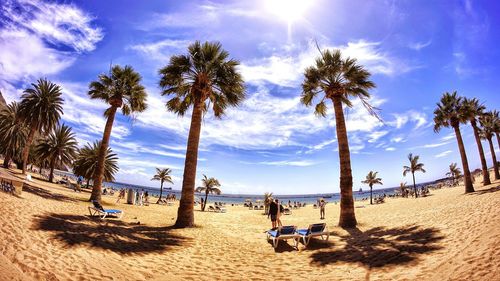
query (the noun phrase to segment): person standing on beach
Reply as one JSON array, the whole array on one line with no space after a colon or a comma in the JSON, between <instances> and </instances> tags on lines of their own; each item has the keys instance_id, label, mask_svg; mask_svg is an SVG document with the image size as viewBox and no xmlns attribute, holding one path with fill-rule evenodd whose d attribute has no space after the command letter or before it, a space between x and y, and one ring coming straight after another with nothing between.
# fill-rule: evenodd
<instances>
[{"instance_id":1,"label":"person standing on beach","mask_svg":"<svg viewBox=\"0 0 500 281\"><path fill-rule=\"evenodd\" d=\"M281 217L282 214L284 210L284 208L279 202L277 198L276 200L276 204L280 207L278 208L277 221L277 226L282 226Z\"/></svg>"},{"instance_id":2,"label":"person standing on beach","mask_svg":"<svg viewBox=\"0 0 500 281\"><path fill-rule=\"evenodd\" d=\"M272 224L272 229L276 229L276 224L279 208L277 201L271 201L269 208L268 218L270 217Z\"/></svg>"},{"instance_id":3,"label":"person standing on beach","mask_svg":"<svg viewBox=\"0 0 500 281\"><path fill-rule=\"evenodd\" d=\"M321 199L319 203L320 211L320 219L325 219L325 207L326 203L324 199Z\"/></svg>"}]
</instances>

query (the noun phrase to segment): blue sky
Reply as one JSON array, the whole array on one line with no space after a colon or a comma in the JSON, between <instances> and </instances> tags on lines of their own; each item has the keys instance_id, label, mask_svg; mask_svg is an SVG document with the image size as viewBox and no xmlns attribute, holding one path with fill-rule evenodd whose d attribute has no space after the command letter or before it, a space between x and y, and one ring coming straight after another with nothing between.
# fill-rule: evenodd
<instances>
[{"instance_id":1,"label":"blue sky","mask_svg":"<svg viewBox=\"0 0 500 281\"><path fill-rule=\"evenodd\" d=\"M268 191L280 194L339 192L339 165L333 115L330 109L327 119L315 117L312 109L299 104L304 69L318 56L315 41L323 48L340 48L346 56L356 57L373 75L372 79L376 84L371 102L381 109L382 123L370 116L358 101L346 113L355 189L364 187L360 182L370 170L378 171L387 188L412 179L401 176L408 152L419 154L428 172L417 176L417 181L428 181L444 176L450 162L461 162L452 130L444 129L438 135L433 132L432 113L442 93L457 90L462 96L477 97L490 109L499 108L500 6L496 1L353 1L299 0L221 1L6 1L1 3L0 34L0 89L8 101L18 100L24 88L42 76L62 85L65 101L63 121L73 127L81 145L101 138L105 120L101 115L107 105L87 98L88 84L112 64L131 65L141 74L148 93L149 110L132 118L120 116L115 120L110 147L120 155L118 181L153 186L158 184L150 181L156 166L173 168L174 189L180 189L186 141L190 117L180 118L166 111L164 105L168 98L160 96L158 69L167 64L170 55L185 53L187 46L195 40L220 41L233 57L241 62L240 70L247 84L247 99L240 107L228 110L223 120L216 120L209 112L203 122L198 167L198 179L204 174L219 178L223 192L259 194ZM471 170L480 166L474 139L468 124L462 127ZM486 146L488 160L491 165L489 150Z\"/></svg>"}]
</instances>

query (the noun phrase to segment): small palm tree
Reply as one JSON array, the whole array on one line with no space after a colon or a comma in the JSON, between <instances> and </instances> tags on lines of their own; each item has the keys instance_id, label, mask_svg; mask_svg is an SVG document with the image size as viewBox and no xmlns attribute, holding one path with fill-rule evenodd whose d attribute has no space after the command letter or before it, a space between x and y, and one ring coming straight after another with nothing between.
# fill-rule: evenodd
<instances>
[{"instance_id":1,"label":"small palm tree","mask_svg":"<svg viewBox=\"0 0 500 281\"><path fill-rule=\"evenodd\" d=\"M97 160L96 172L94 180L92 192L90 200L96 200L100 202L102 189L102 183L104 175L104 164L114 121L117 110L121 109L123 115L128 116L137 112L142 112L147 109L146 101L147 95L145 89L141 84L141 76L130 66L121 67L117 65L112 68L109 75L103 74L99 75L98 80L90 83L88 93L91 99L100 99L111 106L103 113L107 119L99 151L99 156Z\"/></svg>"},{"instance_id":2,"label":"small palm tree","mask_svg":"<svg viewBox=\"0 0 500 281\"><path fill-rule=\"evenodd\" d=\"M316 59L315 65L309 67L305 70L304 79L302 85L303 93L302 91L301 102L307 106L312 106L315 99L320 93L319 101L315 106L315 115L325 117L327 112L327 100L332 100L335 115L337 139L339 148L340 168L340 185L341 193L339 226L344 227L353 227L357 224L354 209L354 203L352 189L353 184L352 177L350 154L345 120L344 115L343 106L352 107L351 98L358 98L368 110L371 114L376 116L374 109L368 102L370 95L368 91L376 86L370 79L370 73L357 63L356 59L347 58L343 60L340 50L331 51L327 50L321 52L321 56Z\"/></svg>"},{"instance_id":3,"label":"small palm tree","mask_svg":"<svg viewBox=\"0 0 500 281\"><path fill-rule=\"evenodd\" d=\"M461 171L460 168L457 167L457 163L451 163L449 167L449 172L446 173L446 176L450 177L451 181L452 179L453 185L459 184L458 183L458 179L459 179L461 175Z\"/></svg>"},{"instance_id":4,"label":"small palm tree","mask_svg":"<svg viewBox=\"0 0 500 281\"><path fill-rule=\"evenodd\" d=\"M419 156L417 155L413 156L412 152L408 155L408 159L410 162L410 166L403 166L403 176L406 176L406 174L411 172L412 174L413 179L413 183L415 198L419 197L418 196L417 193L415 177L415 172L419 172L419 171L424 173L427 171L423 168L424 164L423 163L419 163Z\"/></svg>"},{"instance_id":5,"label":"small palm tree","mask_svg":"<svg viewBox=\"0 0 500 281\"><path fill-rule=\"evenodd\" d=\"M47 133L58 124L60 118L63 112L62 103L63 105L63 100L61 97L61 90L60 86L51 82L46 79L39 79L36 84L32 84L32 88L26 89L21 97L21 101L19 105L19 113L25 125L30 128L22 153L22 173L25 174L30 150L31 147L36 134L41 132Z\"/></svg>"},{"instance_id":6,"label":"small palm tree","mask_svg":"<svg viewBox=\"0 0 500 281\"><path fill-rule=\"evenodd\" d=\"M155 180L160 181L161 185L160 186L160 194L157 204L161 201L162 197L163 187L164 182L167 182L173 184L173 182L170 174L172 173L171 169L167 168L159 169L161 168L156 168L156 173L151 180Z\"/></svg>"},{"instance_id":7,"label":"small palm tree","mask_svg":"<svg viewBox=\"0 0 500 281\"><path fill-rule=\"evenodd\" d=\"M78 154L73 164L73 171L75 175L84 177L87 181L87 187L88 187L90 179L94 179L97 172L97 162L99 157L99 153L101 145L100 141L97 141L92 144L87 143L83 148L79 149ZM108 148L105 156L104 167L104 181L111 182L115 180L114 176L118 171L118 163L117 165L118 158L116 154L114 154L111 148Z\"/></svg>"},{"instance_id":8,"label":"small palm tree","mask_svg":"<svg viewBox=\"0 0 500 281\"><path fill-rule=\"evenodd\" d=\"M472 183L472 179L469 167L466 153L460 130L460 125L461 123L465 124L469 119L463 104L463 98L457 96L457 92L455 91L452 93L444 93L434 112L434 124L435 122L434 130L437 134L442 127L452 127L455 133L462 162L462 166L464 173L465 193L474 192L474 188Z\"/></svg>"},{"instance_id":9,"label":"small palm tree","mask_svg":"<svg viewBox=\"0 0 500 281\"><path fill-rule=\"evenodd\" d=\"M18 103L12 102L0 111L0 153L4 155L3 167L7 169L9 166L11 159L15 157L19 154L24 145L28 134L28 129L20 119Z\"/></svg>"},{"instance_id":10,"label":"small palm tree","mask_svg":"<svg viewBox=\"0 0 500 281\"><path fill-rule=\"evenodd\" d=\"M229 53L223 50L221 43L201 43L197 41L188 47L188 54L172 56L168 65L160 70L161 79L159 84L163 90L161 95L174 95L167 103L167 109L181 116L185 115L192 106L191 123L188 138L181 195L175 227L190 227L194 225L194 190L196 178L197 161L202 119L203 115L211 105L216 118L221 118L228 106L238 106L245 97L244 83L240 74L237 70L239 62L229 58Z\"/></svg>"},{"instance_id":11,"label":"small palm tree","mask_svg":"<svg viewBox=\"0 0 500 281\"><path fill-rule=\"evenodd\" d=\"M478 149L478 153L479 153L482 170L483 178L483 185L487 185L491 184L491 182L484 152L481 141L480 134L480 129L477 123L479 118L484 112L485 106L479 103L479 100L475 98L471 99L464 98L463 103L463 107L464 113L466 117L469 121L472 127Z\"/></svg>"},{"instance_id":12,"label":"small palm tree","mask_svg":"<svg viewBox=\"0 0 500 281\"><path fill-rule=\"evenodd\" d=\"M481 134L482 137L488 141L492 157L493 165L494 169L495 179L500 179L500 176L498 164L494 147L492 139L495 131L496 122L495 117L493 112L485 112L480 118L480 123L482 127Z\"/></svg>"},{"instance_id":13,"label":"small palm tree","mask_svg":"<svg viewBox=\"0 0 500 281\"><path fill-rule=\"evenodd\" d=\"M207 203L209 193L214 194L221 195L221 190L217 187L221 186L218 180L214 178L213 177L209 178L205 175L203 175L202 184L202 186L196 188L196 192L200 193L205 192L205 199L201 207L203 212L204 211Z\"/></svg>"},{"instance_id":14,"label":"small palm tree","mask_svg":"<svg viewBox=\"0 0 500 281\"><path fill-rule=\"evenodd\" d=\"M401 182L400 185L399 189L401 193L402 197L407 197L407 188L408 190L407 183L405 182Z\"/></svg>"},{"instance_id":15,"label":"small palm tree","mask_svg":"<svg viewBox=\"0 0 500 281\"><path fill-rule=\"evenodd\" d=\"M377 177L378 172L376 172L370 171L366 177L366 179L361 183L368 184L370 188L370 204L373 204L372 199L372 189L374 184L378 184L383 185L382 180L382 179Z\"/></svg>"},{"instance_id":16,"label":"small palm tree","mask_svg":"<svg viewBox=\"0 0 500 281\"><path fill-rule=\"evenodd\" d=\"M271 203L273 194L272 192L270 193L271 192L267 192L264 194L264 198L263 202L264 200L265 210L265 215L268 215L269 209L269 207Z\"/></svg>"},{"instance_id":17,"label":"small palm tree","mask_svg":"<svg viewBox=\"0 0 500 281\"><path fill-rule=\"evenodd\" d=\"M56 166L65 166L71 164L77 153L77 142L71 128L63 124L62 126L58 126L44 139L36 146L36 154L40 159L44 159L48 162L50 170L49 178L49 182L53 182L53 177L54 169Z\"/></svg>"}]
</instances>

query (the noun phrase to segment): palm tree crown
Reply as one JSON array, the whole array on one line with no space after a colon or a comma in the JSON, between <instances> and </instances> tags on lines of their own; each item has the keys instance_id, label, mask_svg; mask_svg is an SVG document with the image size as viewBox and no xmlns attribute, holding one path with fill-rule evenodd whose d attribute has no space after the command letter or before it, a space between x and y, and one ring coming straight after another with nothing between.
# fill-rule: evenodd
<instances>
[{"instance_id":1,"label":"palm tree crown","mask_svg":"<svg viewBox=\"0 0 500 281\"><path fill-rule=\"evenodd\" d=\"M449 172L446 173L446 176L450 177L455 184L455 182L461 175L461 171L460 168L457 167L457 163L451 163L449 166Z\"/></svg>"},{"instance_id":2,"label":"palm tree crown","mask_svg":"<svg viewBox=\"0 0 500 281\"><path fill-rule=\"evenodd\" d=\"M168 65L159 71L161 76L160 85L163 88L162 95L175 95L167 103L168 110L183 116L191 106L198 102L202 104L203 111L207 110L209 105L204 102L208 101L212 106L215 116L220 118L223 114L227 106L237 106L245 97L245 89L243 80L241 74L237 71L238 61L232 59L228 59L229 53L222 49L222 45L217 42L214 43L206 42L202 44L198 41L188 46L188 55L182 55L172 56Z\"/></svg>"},{"instance_id":3,"label":"palm tree crown","mask_svg":"<svg viewBox=\"0 0 500 281\"><path fill-rule=\"evenodd\" d=\"M434 124L435 122L434 131L439 132L441 128L446 127L458 127L460 123L466 123L469 119L469 115L464 109L463 102L463 98L458 96L456 90L452 93L444 93L434 112Z\"/></svg>"},{"instance_id":4,"label":"palm tree crown","mask_svg":"<svg viewBox=\"0 0 500 281\"><path fill-rule=\"evenodd\" d=\"M46 160L50 167L49 181L52 182L53 178L53 171L56 166L61 167L71 164L77 153L77 142L71 128L63 124L63 125L57 127L45 138L36 146L36 154L38 158Z\"/></svg>"},{"instance_id":5,"label":"palm tree crown","mask_svg":"<svg viewBox=\"0 0 500 281\"><path fill-rule=\"evenodd\" d=\"M73 164L73 170L74 174L78 176L82 176L88 180L94 178L96 173L96 169L98 156L101 145L100 141L97 141L92 144L87 143L83 148L79 149L78 154ZM104 164L104 181L110 182L115 180L114 176L118 171L118 163L117 165L118 158L116 154L114 154L111 148L108 148L107 151Z\"/></svg>"},{"instance_id":6,"label":"palm tree crown","mask_svg":"<svg viewBox=\"0 0 500 281\"><path fill-rule=\"evenodd\" d=\"M415 155L414 157L412 153L411 152L408 156L408 160L410 161L410 165L408 166L403 166L403 176L405 176L409 173L412 173L414 189L414 192L415 198L418 197L417 192L415 178L415 172L419 172L419 171L424 173L427 171L422 167L424 167L424 163L419 163L419 155Z\"/></svg>"},{"instance_id":7,"label":"palm tree crown","mask_svg":"<svg viewBox=\"0 0 500 281\"><path fill-rule=\"evenodd\" d=\"M382 185L382 179L377 177L378 172L375 172L371 171L367 174L366 179L361 183L368 184L370 188L370 204L374 204L372 202L372 189L373 185L378 184Z\"/></svg>"},{"instance_id":8,"label":"palm tree crown","mask_svg":"<svg viewBox=\"0 0 500 281\"><path fill-rule=\"evenodd\" d=\"M480 123L482 127L481 132L481 137L487 140L489 144L490 148L491 156L492 157L495 179L500 179L500 173L496 156L496 154L492 140L493 136L495 133L497 122L498 122L495 116L495 112L490 111L483 114L480 118Z\"/></svg>"},{"instance_id":9,"label":"palm tree crown","mask_svg":"<svg viewBox=\"0 0 500 281\"><path fill-rule=\"evenodd\" d=\"M18 103L12 102L0 111L0 153L4 155L4 168L8 168L10 160L17 155L21 154L21 150L25 143L28 134L28 130L24 123L22 123L20 119L18 107Z\"/></svg>"}]
</instances>

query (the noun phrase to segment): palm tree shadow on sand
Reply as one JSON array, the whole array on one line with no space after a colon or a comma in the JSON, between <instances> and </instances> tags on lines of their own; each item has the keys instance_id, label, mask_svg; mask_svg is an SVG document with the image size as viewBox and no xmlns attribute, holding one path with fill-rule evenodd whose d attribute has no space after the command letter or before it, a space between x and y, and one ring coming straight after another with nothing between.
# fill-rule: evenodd
<instances>
[{"instance_id":1,"label":"palm tree shadow on sand","mask_svg":"<svg viewBox=\"0 0 500 281\"><path fill-rule=\"evenodd\" d=\"M311 264L322 266L339 262L358 264L366 268L367 272L366 280L368 280L371 269L391 266L401 265L419 261L421 255L444 248L437 243L444 238L436 228L422 228L418 226L406 226L408 227L394 228L387 229L382 227L373 228L363 232L359 228L345 229L349 234L344 236L340 236L340 244L345 244L344 248L337 248L327 251L314 252L311 256L312 259Z\"/></svg>"},{"instance_id":2,"label":"palm tree shadow on sand","mask_svg":"<svg viewBox=\"0 0 500 281\"><path fill-rule=\"evenodd\" d=\"M172 227L154 227L150 226L126 223L118 220L105 220L93 219L84 216L55 214L36 216L34 223L34 230L48 231L53 232L54 238L67 244L67 246L74 246L78 245L93 248L99 248L123 254L134 254L158 252L162 252L170 250L174 247L189 244L191 239L171 233Z\"/></svg>"}]
</instances>

